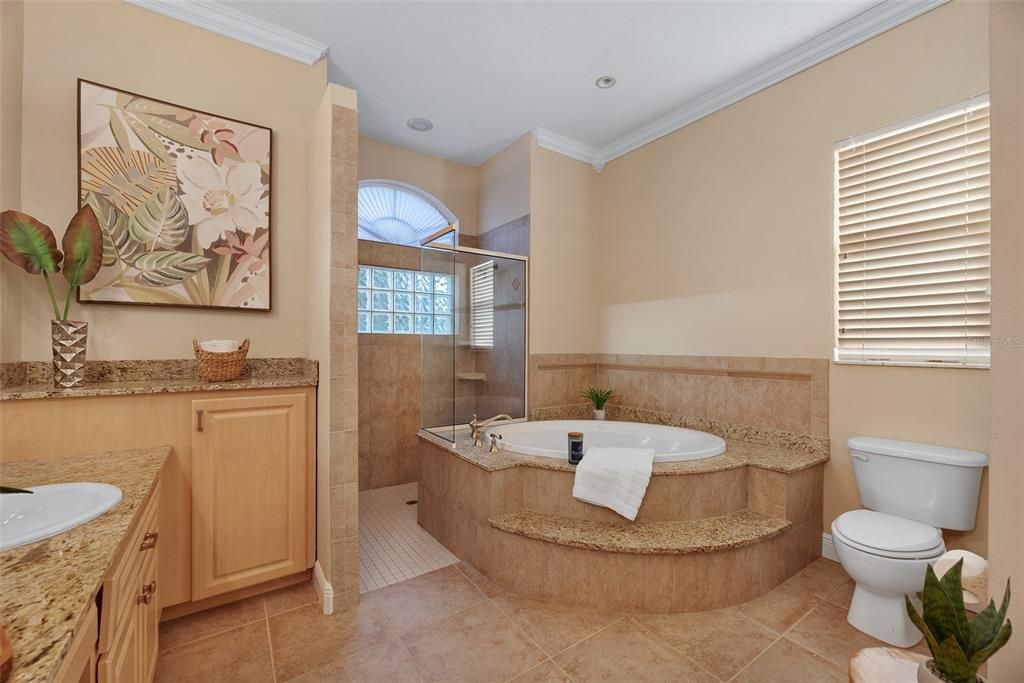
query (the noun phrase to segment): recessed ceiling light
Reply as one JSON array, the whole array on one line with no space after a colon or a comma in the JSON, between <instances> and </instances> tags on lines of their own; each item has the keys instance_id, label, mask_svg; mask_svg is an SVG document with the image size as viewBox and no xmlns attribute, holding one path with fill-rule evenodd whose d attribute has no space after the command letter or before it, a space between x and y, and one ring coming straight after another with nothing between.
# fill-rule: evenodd
<instances>
[{"instance_id":1,"label":"recessed ceiling light","mask_svg":"<svg viewBox=\"0 0 1024 683\"><path fill-rule=\"evenodd\" d=\"M408 119L407 126L413 130L419 132L423 132L430 131L435 125L428 119L417 117Z\"/></svg>"},{"instance_id":2,"label":"recessed ceiling light","mask_svg":"<svg viewBox=\"0 0 1024 683\"><path fill-rule=\"evenodd\" d=\"M613 87L616 83L616 78L609 76L603 76L596 79L595 84L597 88L603 89L607 89Z\"/></svg>"}]
</instances>

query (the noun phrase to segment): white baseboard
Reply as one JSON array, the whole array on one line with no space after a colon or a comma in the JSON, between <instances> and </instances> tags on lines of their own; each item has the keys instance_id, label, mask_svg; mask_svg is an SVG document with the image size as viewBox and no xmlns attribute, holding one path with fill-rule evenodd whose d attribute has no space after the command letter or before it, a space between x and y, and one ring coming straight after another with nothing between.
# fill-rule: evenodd
<instances>
[{"instance_id":1,"label":"white baseboard","mask_svg":"<svg viewBox=\"0 0 1024 683\"><path fill-rule=\"evenodd\" d=\"M324 614L329 615L333 613L334 606L333 603L334 592L331 583L327 581L319 561L314 564L313 580L314 588L320 601Z\"/></svg>"},{"instance_id":2,"label":"white baseboard","mask_svg":"<svg viewBox=\"0 0 1024 683\"><path fill-rule=\"evenodd\" d=\"M829 533L823 533L822 542L822 556L834 562L839 562L839 559L836 553L832 535Z\"/></svg>"}]
</instances>

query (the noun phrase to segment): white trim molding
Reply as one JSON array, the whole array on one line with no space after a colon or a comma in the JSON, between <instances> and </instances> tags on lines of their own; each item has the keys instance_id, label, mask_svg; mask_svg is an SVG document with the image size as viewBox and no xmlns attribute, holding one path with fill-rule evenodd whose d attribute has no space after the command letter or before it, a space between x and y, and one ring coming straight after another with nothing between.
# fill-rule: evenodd
<instances>
[{"instance_id":1,"label":"white trim molding","mask_svg":"<svg viewBox=\"0 0 1024 683\"><path fill-rule=\"evenodd\" d=\"M303 63L313 65L328 54L328 45L223 5L212 0L126 0L131 4L193 25Z\"/></svg>"},{"instance_id":2,"label":"white trim molding","mask_svg":"<svg viewBox=\"0 0 1024 683\"><path fill-rule=\"evenodd\" d=\"M334 609L333 601L334 593L332 585L327 580L319 561L315 561L313 576L313 583L315 591L320 601L324 615L329 615L333 613Z\"/></svg>"},{"instance_id":3,"label":"white trim molding","mask_svg":"<svg viewBox=\"0 0 1024 683\"><path fill-rule=\"evenodd\" d=\"M838 554L836 554L833 537L830 533L823 533L822 538L822 556L832 561L839 562Z\"/></svg>"},{"instance_id":4,"label":"white trim molding","mask_svg":"<svg viewBox=\"0 0 1024 683\"><path fill-rule=\"evenodd\" d=\"M597 149L550 131L538 128L535 132L537 145L592 164L598 173L607 163L701 119L796 74L942 5L949 0L886 0L841 24L686 103L658 119Z\"/></svg>"},{"instance_id":5,"label":"white trim molding","mask_svg":"<svg viewBox=\"0 0 1024 683\"><path fill-rule=\"evenodd\" d=\"M535 141L538 146L592 165L599 174L604 166L604 157L599 149L553 132L543 128L536 128L533 132Z\"/></svg>"}]
</instances>

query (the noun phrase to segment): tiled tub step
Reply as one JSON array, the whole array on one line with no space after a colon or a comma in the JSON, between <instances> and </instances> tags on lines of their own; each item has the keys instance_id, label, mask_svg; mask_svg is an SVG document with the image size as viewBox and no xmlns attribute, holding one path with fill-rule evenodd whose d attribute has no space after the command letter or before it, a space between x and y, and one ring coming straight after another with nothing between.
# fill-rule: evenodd
<instances>
[{"instance_id":1,"label":"tiled tub step","mask_svg":"<svg viewBox=\"0 0 1024 683\"><path fill-rule=\"evenodd\" d=\"M775 537L792 525L789 521L767 517L748 510L741 510L719 516L695 520L646 522L607 522L539 514L528 509L492 517L488 520L491 527L506 532L559 545L610 552L638 554L679 554L713 552L742 547Z\"/></svg>"}]
</instances>

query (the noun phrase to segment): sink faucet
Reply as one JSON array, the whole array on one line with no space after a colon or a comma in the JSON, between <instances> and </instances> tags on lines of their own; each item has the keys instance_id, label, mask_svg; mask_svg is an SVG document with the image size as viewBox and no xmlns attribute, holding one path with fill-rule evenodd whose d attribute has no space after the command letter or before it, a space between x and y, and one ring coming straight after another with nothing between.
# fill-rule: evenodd
<instances>
[{"instance_id":1,"label":"sink faucet","mask_svg":"<svg viewBox=\"0 0 1024 683\"><path fill-rule=\"evenodd\" d=\"M475 413L472 420L469 424L474 447L479 448L483 446L481 435L481 430L500 421L512 421L514 418L507 414L501 414L482 421L481 422Z\"/></svg>"},{"instance_id":2,"label":"sink faucet","mask_svg":"<svg viewBox=\"0 0 1024 683\"><path fill-rule=\"evenodd\" d=\"M30 490L13 487L4 486L0 485L0 494L33 494L34 492Z\"/></svg>"}]
</instances>

